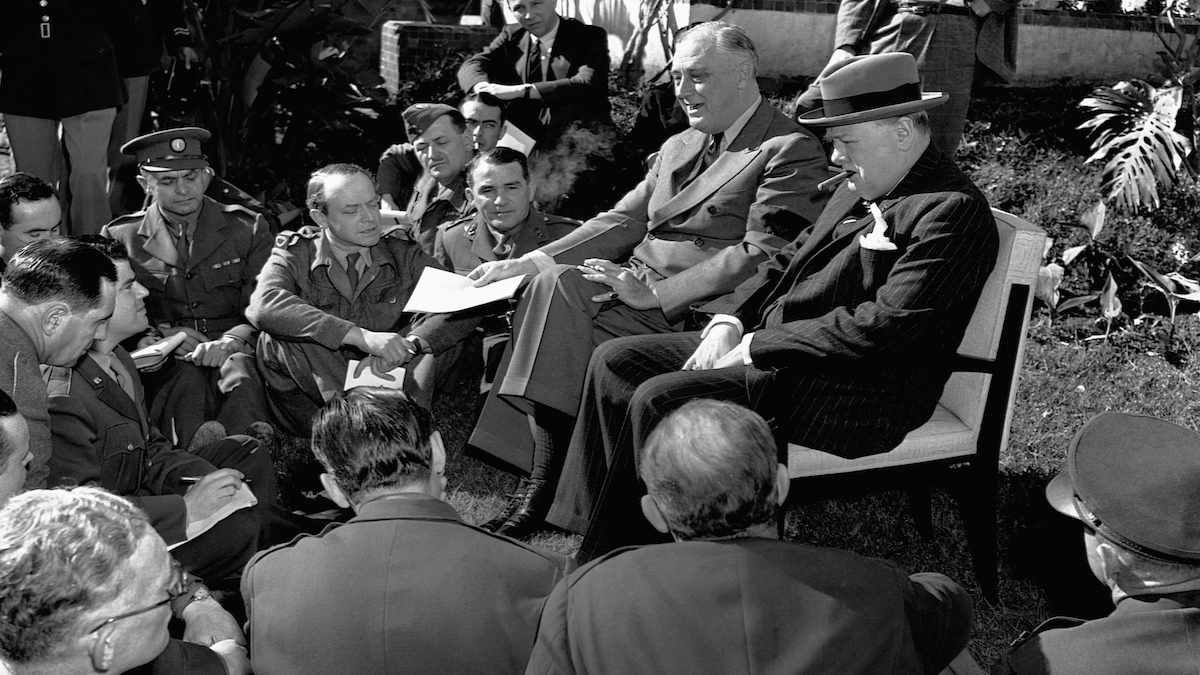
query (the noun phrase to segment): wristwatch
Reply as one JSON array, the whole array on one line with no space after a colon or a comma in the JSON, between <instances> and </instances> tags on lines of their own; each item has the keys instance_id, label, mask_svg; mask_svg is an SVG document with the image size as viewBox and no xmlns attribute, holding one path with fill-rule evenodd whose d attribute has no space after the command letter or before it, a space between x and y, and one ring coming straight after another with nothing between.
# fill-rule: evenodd
<instances>
[{"instance_id":1,"label":"wristwatch","mask_svg":"<svg viewBox=\"0 0 1200 675\"><path fill-rule=\"evenodd\" d=\"M404 338L416 348L418 354L427 354L432 353L432 349L428 342L416 334L411 334Z\"/></svg>"}]
</instances>

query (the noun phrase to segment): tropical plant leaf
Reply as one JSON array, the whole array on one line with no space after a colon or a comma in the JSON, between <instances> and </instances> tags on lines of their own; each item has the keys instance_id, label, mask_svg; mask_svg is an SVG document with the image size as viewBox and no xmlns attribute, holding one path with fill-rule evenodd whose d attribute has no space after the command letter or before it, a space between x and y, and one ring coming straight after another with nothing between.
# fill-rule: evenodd
<instances>
[{"instance_id":1,"label":"tropical plant leaf","mask_svg":"<svg viewBox=\"0 0 1200 675\"><path fill-rule=\"evenodd\" d=\"M1092 140L1093 153L1086 162L1104 161L1102 192L1120 208L1136 212L1141 207L1157 208L1159 202L1159 186L1166 188L1174 184L1188 152L1188 140L1174 129L1176 115L1182 102L1182 87L1174 86L1157 89L1144 81L1132 80L1112 87L1099 87L1079 104L1092 115L1077 128L1087 131Z\"/></svg>"},{"instance_id":2,"label":"tropical plant leaf","mask_svg":"<svg viewBox=\"0 0 1200 675\"><path fill-rule=\"evenodd\" d=\"M1172 293L1176 290L1173 281L1160 273L1148 264L1130 257L1129 260L1142 274L1148 278L1164 293Z\"/></svg>"},{"instance_id":3,"label":"tropical plant leaf","mask_svg":"<svg viewBox=\"0 0 1200 675\"><path fill-rule=\"evenodd\" d=\"M1050 308L1057 308L1059 299L1059 289L1063 280L1064 268L1056 263L1051 263L1039 268L1037 283L1034 296L1041 300Z\"/></svg>"},{"instance_id":4,"label":"tropical plant leaf","mask_svg":"<svg viewBox=\"0 0 1200 675\"><path fill-rule=\"evenodd\" d=\"M1113 275L1109 272L1105 285L1100 294L1100 304L1103 316L1110 320L1119 316L1122 310L1122 303L1116 294L1118 288Z\"/></svg>"},{"instance_id":5,"label":"tropical plant leaf","mask_svg":"<svg viewBox=\"0 0 1200 675\"><path fill-rule=\"evenodd\" d=\"M1082 214L1080 218L1080 223L1089 233L1093 241L1097 240L1104 226L1106 217L1106 203L1102 200L1098 200Z\"/></svg>"},{"instance_id":6,"label":"tropical plant leaf","mask_svg":"<svg viewBox=\"0 0 1200 675\"><path fill-rule=\"evenodd\" d=\"M1088 245L1082 245L1078 246L1070 247L1063 251L1061 257L1063 264L1070 265L1078 256L1081 253L1088 248Z\"/></svg>"},{"instance_id":7,"label":"tropical plant leaf","mask_svg":"<svg viewBox=\"0 0 1200 675\"><path fill-rule=\"evenodd\" d=\"M1101 294L1087 294L1066 299L1059 304L1057 308L1057 312L1062 312L1073 308L1085 305L1099 298Z\"/></svg>"}]
</instances>

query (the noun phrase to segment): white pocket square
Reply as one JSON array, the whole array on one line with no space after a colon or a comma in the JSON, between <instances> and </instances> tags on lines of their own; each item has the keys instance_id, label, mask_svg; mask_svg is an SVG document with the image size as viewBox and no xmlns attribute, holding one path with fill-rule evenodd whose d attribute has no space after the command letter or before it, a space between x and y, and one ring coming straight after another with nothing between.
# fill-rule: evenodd
<instances>
[{"instance_id":1,"label":"white pocket square","mask_svg":"<svg viewBox=\"0 0 1200 675\"><path fill-rule=\"evenodd\" d=\"M860 236L859 241L861 248L878 251L892 251L897 250L897 246L886 236L887 224L879 207L874 203L869 203L869 209L874 219L874 226L871 232Z\"/></svg>"}]
</instances>

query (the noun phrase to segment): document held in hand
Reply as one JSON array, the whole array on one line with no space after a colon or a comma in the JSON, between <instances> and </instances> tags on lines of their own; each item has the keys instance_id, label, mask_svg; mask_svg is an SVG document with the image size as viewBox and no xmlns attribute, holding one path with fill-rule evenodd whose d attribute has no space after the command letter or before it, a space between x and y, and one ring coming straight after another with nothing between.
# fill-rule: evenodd
<instances>
[{"instance_id":1,"label":"document held in hand","mask_svg":"<svg viewBox=\"0 0 1200 675\"><path fill-rule=\"evenodd\" d=\"M398 390L402 389L406 372L404 367L398 367L384 373L385 377L381 377L368 367L364 367L361 373L356 375L361 361L351 359L348 364L346 376L344 383L344 392L360 386L376 386Z\"/></svg>"},{"instance_id":2,"label":"document held in hand","mask_svg":"<svg viewBox=\"0 0 1200 675\"><path fill-rule=\"evenodd\" d=\"M431 313L450 313L484 305L495 301L511 299L515 294L524 275L501 280L478 288L472 286L473 281L464 276L426 266L404 310L406 312Z\"/></svg>"}]
</instances>

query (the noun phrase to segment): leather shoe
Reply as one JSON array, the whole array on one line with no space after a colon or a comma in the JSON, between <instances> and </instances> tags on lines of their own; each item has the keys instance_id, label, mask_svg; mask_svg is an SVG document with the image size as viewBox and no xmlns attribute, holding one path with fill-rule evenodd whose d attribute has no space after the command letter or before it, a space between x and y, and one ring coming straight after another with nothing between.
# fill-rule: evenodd
<instances>
[{"instance_id":1,"label":"leather shoe","mask_svg":"<svg viewBox=\"0 0 1200 675\"><path fill-rule=\"evenodd\" d=\"M537 530L541 524L547 509L541 497L547 481L540 479L522 478L515 492L509 496L509 501L504 510L495 518L484 525L484 529L506 536L517 538L525 536Z\"/></svg>"}]
</instances>

